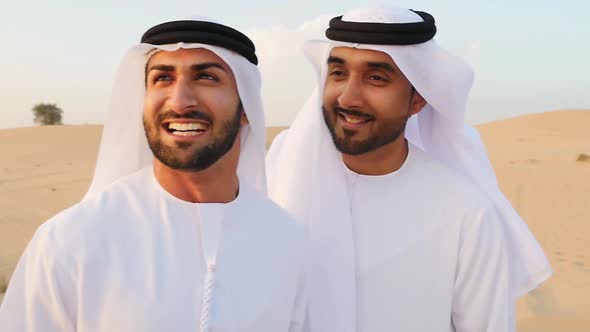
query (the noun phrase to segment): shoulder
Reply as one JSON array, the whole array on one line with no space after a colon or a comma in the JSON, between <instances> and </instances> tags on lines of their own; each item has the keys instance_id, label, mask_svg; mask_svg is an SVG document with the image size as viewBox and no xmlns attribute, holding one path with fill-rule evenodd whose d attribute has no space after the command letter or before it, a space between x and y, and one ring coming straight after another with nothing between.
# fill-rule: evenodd
<instances>
[{"instance_id":1,"label":"shoulder","mask_svg":"<svg viewBox=\"0 0 590 332\"><path fill-rule=\"evenodd\" d=\"M240 208L244 210L239 212L242 216L247 216L251 224L256 225L256 229L259 229L264 234L280 241L295 242L306 242L306 236L304 226L296 221L294 217L281 207L275 203L264 194L258 191L249 185L245 185L239 190L244 191L244 195L247 196L245 204L241 204Z\"/></svg>"},{"instance_id":2,"label":"shoulder","mask_svg":"<svg viewBox=\"0 0 590 332\"><path fill-rule=\"evenodd\" d=\"M294 217L290 215L287 211L278 205L263 193L260 192L250 185L247 184L240 187L245 196L246 204L241 204L241 208L246 209L248 214L249 215L262 223L266 224L270 227L283 228L290 230L295 230L302 229L302 226L295 221Z\"/></svg>"},{"instance_id":3,"label":"shoulder","mask_svg":"<svg viewBox=\"0 0 590 332\"><path fill-rule=\"evenodd\" d=\"M440 199L450 208L456 207L463 210L470 211L480 210L489 208L492 203L490 198L472 181L465 175L459 173L434 158L416 146L412 147L413 159L413 167L412 171L415 175L413 178L419 181L418 185L423 192L426 198L433 200Z\"/></svg>"},{"instance_id":4,"label":"shoulder","mask_svg":"<svg viewBox=\"0 0 590 332\"><path fill-rule=\"evenodd\" d=\"M428 208L424 210L425 215L437 215L439 220L445 220L456 225L455 229L465 236L469 238L488 230L491 234L497 234L496 230L501 229L502 223L498 216L496 206L492 199L475 183L466 176L447 166L414 146L414 157L412 181L411 185L413 189L417 191L416 197L421 200L423 205Z\"/></svg>"},{"instance_id":5,"label":"shoulder","mask_svg":"<svg viewBox=\"0 0 590 332\"><path fill-rule=\"evenodd\" d=\"M42 224L37 229L29 242L21 259L30 263L36 264L55 266L67 266L73 263L72 253L76 251L70 244L75 240L68 232L70 223L75 219L76 211L81 203L79 203L59 213Z\"/></svg>"},{"instance_id":6,"label":"shoulder","mask_svg":"<svg viewBox=\"0 0 590 332\"><path fill-rule=\"evenodd\" d=\"M86 207L98 207L107 208L120 201L121 197L130 198L134 197L138 198L145 193L145 188L150 185L152 180L150 167L146 167L128 175L118 179L100 191L89 197L85 197L81 203L89 202Z\"/></svg>"},{"instance_id":7,"label":"shoulder","mask_svg":"<svg viewBox=\"0 0 590 332\"><path fill-rule=\"evenodd\" d=\"M129 218L139 212L132 208L145 199L140 196L147 194L134 182L141 183L142 178L136 174L132 174L113 183L103 190L62 211L41 225L36 232L34 240L51 243L52 250L62 250L71 252L101 246L102 241L108 239L114 230L121 233L137 218Z\"/></svg>"}]
</instances>

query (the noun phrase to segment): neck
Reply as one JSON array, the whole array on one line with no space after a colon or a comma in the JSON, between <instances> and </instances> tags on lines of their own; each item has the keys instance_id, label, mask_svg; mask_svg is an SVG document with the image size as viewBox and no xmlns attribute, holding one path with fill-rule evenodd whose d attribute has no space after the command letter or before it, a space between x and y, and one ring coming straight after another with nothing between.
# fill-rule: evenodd
<instances>
[{"instance_id":1,"label":"neck","mask_svg":"<svg viewBox=\"0 0 590 332\"><path fill-rule=\"evenodd\" d=\"M239 180L237 174L237 166L239 155L239 144L234 144L234 147L215 163L206 169L199 171L190 171L173 169L160 162L157 158L154 158L154 174L157 180L164 189L172 195L182 200L195 203L227 203L232 201L236 198L239 188Z\"/></svg>"},{"instance_id":2,"label":"neck","mask_svg":"<svg viewBox=\"0 0 590 332\"><path fill-rule=\"evenodd\" d=\"M343 161L348 168L356 173L366 175L385 175L396 171L400 169L407 158L408 152L408 143L402 133L397 139L390 143L372 151L358 155L354 155L342 154Z\"/></svg>"}]
</instances>

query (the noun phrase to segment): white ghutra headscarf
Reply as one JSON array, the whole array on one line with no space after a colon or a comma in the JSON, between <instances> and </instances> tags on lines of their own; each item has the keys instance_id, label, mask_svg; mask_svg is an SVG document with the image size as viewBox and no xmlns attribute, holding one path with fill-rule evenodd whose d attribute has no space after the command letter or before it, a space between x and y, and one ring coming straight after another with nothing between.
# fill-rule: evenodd
<instances>
[{"instance_id":1,"label":"white ghutra headscarf","mask_svg":"<svg viewBox=\"0 0 590 332\"><path fill-rule=\"evenodd\" d=\"M260 92L261 84L261 77L258 67L243 56L226 48L203 43L192 43L179 42L171 44L157 45L141 43L129 49L119 67L115 80L108 112L103 131L95 170L92 182L85 199L102 190L117 179L133 173L144 167L152 164L153 156L146 140L142 119L145 91L145 65L155 50L174 51L180 49L202 48L209 50L218 56L231 68L237 84L237 88L249 125L242 126L240 154L238 169L239 180L250 183L253 187L262 192L266 192L266 183L264 162L265 146L265 127L262 101ZM191 21L219 23L207 18L193 17L181 21Z\"/></svg>"},{"instance_id":2,"label":"white ghutra headscarf","mask_svg":"<svg viewBox=\"0 0 590 332\"><path fill-rule=\"evenodd\" d=\"M408 141L419 147L431 156L476 184L494 203L499 213L510 256L510 289L515 299L531 290L551 275L551 268L542 250L526 225L500 190L494 172L479 134L473 127L465 123L464 117L468 95L473 81L473 70L465 63L439 46L434 40L412 45L390 45L364 44L326 40L307 41L304 49L306 55L317 71L318 85L299 113L289 130L280 136L267 157L269 196L307 225L312 241L312 281L310 285L310 308L331 308L320 311L325 315L318 321L310 322L316 331L354 331L356 294L353 232L344 174L334 171L341 167L341 155L334 146L321 112L322 98L327 72L327 60L332 48L340 46L380 51L388 54L415 88L429 102L418 114L409 119L405 134ZM411 10L385 6L373 8L352 10L340 19L345 22L394 23L407 23L424 22L423 18Z\"/></svg>"}]
</instances>

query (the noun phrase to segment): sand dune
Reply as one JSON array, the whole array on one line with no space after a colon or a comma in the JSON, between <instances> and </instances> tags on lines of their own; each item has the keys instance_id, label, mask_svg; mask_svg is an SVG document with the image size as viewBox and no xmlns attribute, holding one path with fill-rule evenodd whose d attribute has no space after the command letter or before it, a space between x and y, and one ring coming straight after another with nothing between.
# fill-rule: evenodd
<instances>
[{"instance_id":1,"label":"sand dune","mask_svg":"<svg viewBox=\"0 0 590 332\"><path fill-rule=\"evenodd\" d=\"M484 139L493 164L496 170L501 187L541 243L554 269L554 276L540 288L521 300L518 306L518 315L522 330L535 331L590 331L590 158L584 157L590 154L590 111L563 111L551 113L538 114L485 124L478 128ZM566 319L572 324L566 326Z\"/></svg>"},{"instance_id":2,"label":"sand dune","mask_svg":"<svg viewBox=\"0 0 590 332\"><path fill-rule=\"evenodd\" d=\"M518 302L518 331L531 332L565 332L590 331L590 110L584 111L560 111L524 116L481 125L478 129L482 135L497 173L500 185L541 243L554 269L554 276L543 286ZM40 223L61 210L77 202L84 193L91 179L101 130L101 126L58 126L0 130L0 201L0 290L3 277L8 278L25 246ZM282 128L268 129L269 142Z\"/></svg>"}]
</instances>

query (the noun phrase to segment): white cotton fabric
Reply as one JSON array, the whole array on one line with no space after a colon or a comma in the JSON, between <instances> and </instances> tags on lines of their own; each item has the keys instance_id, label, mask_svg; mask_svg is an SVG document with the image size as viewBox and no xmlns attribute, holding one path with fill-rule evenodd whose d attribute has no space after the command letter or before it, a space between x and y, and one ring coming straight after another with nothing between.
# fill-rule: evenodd
<instances>
[{"instance_id":1,"label":"white cotton fabric","mask_svg":"<svg viewBox=\"0 0 590 332\"><path fill-rule=\"evenodd\" d=\"M0 309L0 331L29 332L152 331L251 332L300 331L303 327L305 307L305 267L306 239L303 229L285 212L267 198L264 168L265 129L260 90L260 74L256 66L232 51L211 45L178 43L160 46L141 44L129 49L117 73L92 184L83 201L54 217L40 227L19 261ZM240 188L238 197L230 203L190 203L174 197L160 186L153 173L153 157L145 137L142 120L145 91L145 63L156 50L174 51L180 48L203 48L212 51L228 64L235 76L237 87L249 124L242 127L238 173Z\"/></svg>"},{"instance_id":2,"label":"white cotton fabric","mask_svg":"<svg viewBox=\"0 0 590 332\"><path fill-rule=\"evenodd\" d=\"M402 46L357 44L324 40L306 42L305 54L318 72L318 85L303 107L289 130L279 136L266 157L270 197L309 227L313 255L310 291L310 313L321 312L321 318L309 320L313 331L353 331L356 324L356 295L354 232L351 218L349 193L342 173L335 171L341 167L341 154L335 149L321 113L322 93L326 78L328 55L333 47L342 46L381 51L389 55L412 84L428 103L419 113L408 121L405 138L433 158L470 181L491 201L498 214L506 247L509 253L509 290L512 298L520 297L551 275L551 268L539 245L525 224L500 190L481 138L473 127L465 123L464 117L468 95L473 81L473 72L467 64L443 49L433 40L417 45ZM386 6L354 10L342 16L344 21L403 23L422 21L420 17L409 10ZM424 201L422 205L426 208L430 202Z\"/></svg>"},{"instance_id":3,"label":"white cotton fabric","mask_svg":"<svg viewBox=\"0 0 590 332\"><path fill-rule=\"evenodd\" d=\"M143 126L142 119L145 91L145 64L154 50L174 51L180 49L203 48L211 51L221 58L231 69L236 80L238 92L249 123L241 129L241 142L238 174L243 181L247 181L262 192L266 192L266 183L264 162L265 148L265 125L262 101L260 93L261 77L258 67L239 54L221 47L204 44L182 43L163 45L140 44L133 47L126 54L116 74L113 90L101 140L94 176L86 197L93 195L117 179L132 173L152 163L153 155L148 145Z\"/></svg>"},{"instance_id":4,"label":"white cotton fabric","mask_svg":"<svg viewBox=\"0 0 590 332\"><path fill-rule=\"evenodd\" d=\"M344 172L349 195L355 248L357 304L357 332L415 331L442 332L485 331L493 332L513 331L514 323L510 310L508 253L496 211L487 198L473 185L434 160L418 148L409 143L408 157L399 170L382 176L361 175L349 170L342 162L340 171Z\"/></svg>"},{"instance_id":5,"label":"white cotton fabric","mask_svg":"<svg viewBox=\"0 0 590 332\"><path fill-rule=\"evenodd\" d=\"M209 310L208 332L258 332L301 331L305 312L304 288L305 284L305 234L303 228L284 211L247 183L241 183L238 197L230 203L190 203L172 196L159 185L150 166L117 181L104 190L54 217L39 228L18 264L0 309L0 331L23 332L56 332L199 331L203 294L206 290L202 287L207 274L207 244L199 239L209 238L215 227L221 227L218 242L214 293Z\"/></svg>"}]
</instances>

